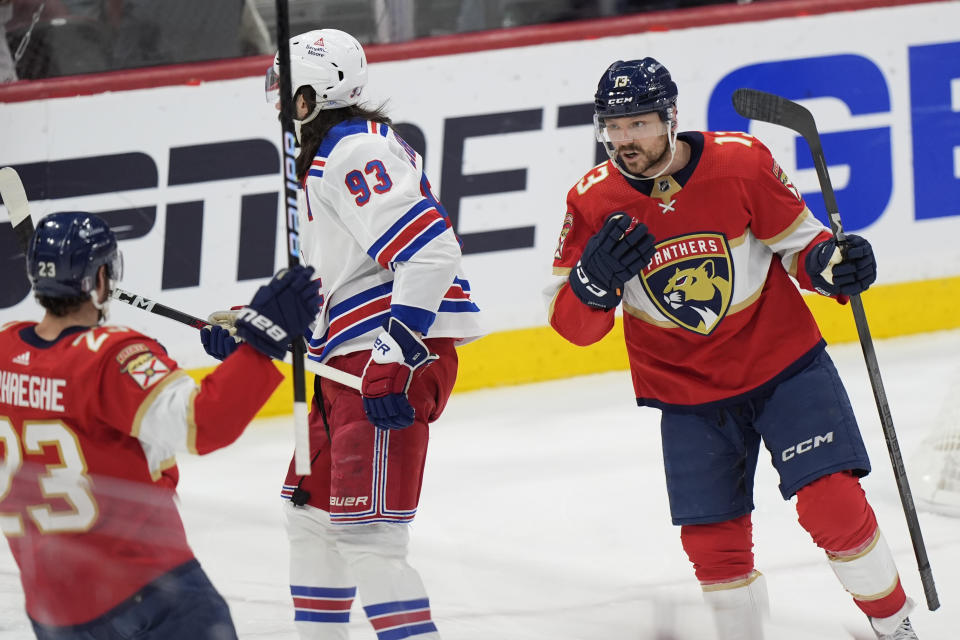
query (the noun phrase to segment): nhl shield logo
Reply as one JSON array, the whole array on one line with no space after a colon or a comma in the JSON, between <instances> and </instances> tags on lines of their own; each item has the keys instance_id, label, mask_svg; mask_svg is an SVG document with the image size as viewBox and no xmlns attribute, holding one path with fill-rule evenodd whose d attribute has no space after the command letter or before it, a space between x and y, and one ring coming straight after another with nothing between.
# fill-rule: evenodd
<instances>
[{"instance_id":1,"label":"nhl shield logo","mask_svg":"<svg viewBox=\"0 0 960 640\"><path fill-rule=\"evenodd\" d=\"M669 239L658 243L654 256L642 275L641 279L649 297L663 314L678 326L702 335L708 335L717 327L729 308L733 285L733 267L728 243L721 233L697 233Z\"/></svg>"}]
</instances>

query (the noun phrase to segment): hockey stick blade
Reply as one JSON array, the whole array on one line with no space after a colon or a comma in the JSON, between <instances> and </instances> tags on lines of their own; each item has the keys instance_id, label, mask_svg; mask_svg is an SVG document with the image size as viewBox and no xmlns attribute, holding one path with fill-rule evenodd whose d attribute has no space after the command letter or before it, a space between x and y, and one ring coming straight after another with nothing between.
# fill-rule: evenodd
<instances>
[{"instance_id":1,"label":"hockey stick blade","mask_svg":"<svg viewBox=\"0 0 960 640\"><path fill-rule=\"evenodd\" d=\"M18 245L26 256L30 239L33 234L34 228L29 209L29 203L19 174L11 167L2 167L0 171L0 195L8 211L10 221L16 235Z\"/></svg>"},{"instance_id":2,"label":"hockey stick blade","mask_svg":"<svg viewBox=\"0 0 960 640\"><path fill-rule=\"evenodd\" d=\"M823 151L818 130L812 113L801 105L777 95L751 89L738 89L733 92L732 101L735 109L739 115L751 119L766 122L787 128L801 135L810 148L831 228L840 243L844 242L845 236Z\"/></svg>"},{"instance_id":3,"label":"hockey stick blade","mask_svg":"<svg viewBox=\"0 0 960 640\"><path fill-rule=\"evenodd\" d=\"M738 114L749 119L762 121L786 127L799 133L806 139L813 138L819 138L813 117L809 110L796 103L771 93L750 89L737 89L733 94L732 100L734 107Z\"/></svg>"}]
</instances>

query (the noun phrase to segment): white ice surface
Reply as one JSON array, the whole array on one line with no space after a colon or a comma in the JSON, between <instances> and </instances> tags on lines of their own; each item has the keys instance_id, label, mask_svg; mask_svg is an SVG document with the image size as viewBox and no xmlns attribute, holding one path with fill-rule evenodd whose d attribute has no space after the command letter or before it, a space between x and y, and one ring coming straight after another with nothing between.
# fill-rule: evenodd
<instances>
[{"instance_id":1,"label":"white ice surface","mask_svg":"<svg viewBox=\"0 0 960 640\"><path fill-rule=\"evenodd\" d=\"M675 527L670 524L660 454L657 411L637 408L626 371L553 382L455 395L442 419L434 425L420 509L412 530L411 562L421 571L430 596L434 618L445 640L713 639L715 635ZM291 454L292 432L286 419L257 422L234 446L203 458L181 456L181 506L190 542L210 577L229 602L241 638L295 639L287 577L287 544L281 521L279 490ZM767 575L773 618L767 640L872 638L867 622L836 581L821 553L797 523L793 505L780 499L768 454L761 450L754 515L756 566ZM863 483L898 562L904 586L919 605L912 618L922 640L960 638L960 520L921 512L920 520L942 606L936 613L927 611L914 556L859 344L829 347L850 393L875 470ZM945 402L960 402L951 384L960 369L960 330L875 343L893 419L907 464ZM31 639L15 564L9 552L0 550L0 640ZM352 639L375 639L357 603L353 611Z\"/></svg>"}]
</instances>

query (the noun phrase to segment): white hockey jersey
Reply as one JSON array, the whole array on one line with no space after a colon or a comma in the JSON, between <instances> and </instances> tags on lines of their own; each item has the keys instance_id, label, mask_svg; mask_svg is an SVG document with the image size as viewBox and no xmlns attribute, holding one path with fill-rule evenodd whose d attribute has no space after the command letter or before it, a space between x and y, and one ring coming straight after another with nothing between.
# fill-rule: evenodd
<instances>
[{"instance_id":1,"label":"white hockey jersey","mask_svg":"<svg viewBox=\"0 0 960 640\"><path fill-rule=\"evenodd\" d=\"M308 344L308 358L323 362L336 355L369 349L391 315L428 338L451 337L462 343L484 335L479 323L481 311L471 299L469 283L461 272L461 249L447 213L432 192L420 156L387 125L355 118L335 125L320 145L304 183L304 201L299 208L301 254L304 264L314 267L322 285L323 305Z\"/></svg>"}]
</instances>

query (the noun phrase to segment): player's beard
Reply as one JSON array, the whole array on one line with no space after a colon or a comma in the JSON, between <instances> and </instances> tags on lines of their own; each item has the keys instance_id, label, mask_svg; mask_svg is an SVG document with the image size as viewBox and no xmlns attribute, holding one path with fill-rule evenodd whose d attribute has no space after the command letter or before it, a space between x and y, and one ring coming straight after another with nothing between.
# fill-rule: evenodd
<instances>
[{"instance_id":1,"label":"player's beard","mask_svg":"<svg viewBox=\"0 0 960 640\"><path fill-rule=\"evenodd\" d=\"M651 173L653 168L665 161L667 161L670 150L667 138L668 137L664 136L657 139L662 142L662 147L658 148L654 147L645 149L633 143L623 146L618 149L618 158L623 167L630 173L637 176L644 176L648 173ZM639 155L629 162L624 158L623 153L631 151L635 152Z\"/></svg>"}]
</instances>

